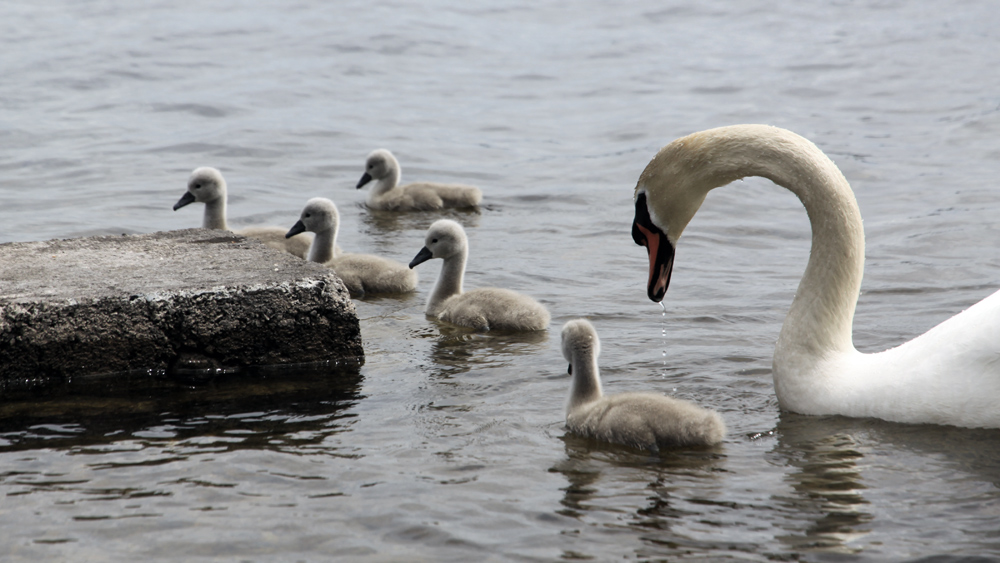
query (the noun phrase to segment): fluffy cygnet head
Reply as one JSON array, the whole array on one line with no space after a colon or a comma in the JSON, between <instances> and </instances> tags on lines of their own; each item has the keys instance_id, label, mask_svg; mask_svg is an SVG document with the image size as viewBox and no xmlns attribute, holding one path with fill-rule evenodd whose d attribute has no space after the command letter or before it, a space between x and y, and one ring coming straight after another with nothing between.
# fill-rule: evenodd
<instances>
[{"instance_id":1,"label":"fluffy cygnet head","mask_svg":"<svg viewBox=\"0 0 1000 563\"><path fill-rule=\"evenodd\" d=\"M568 371L572 375L574 362L588 361L595 362L600 352L600 342L596 330L590 322L584 319L577 319L566 322L561 332L561 347L564 358L570 362Z\"/></svg>"},{"instance_id":2,"label":"fluffy cygnet head","mask_svg":"<svg viewBox=\"0 0 1000 563\"><path fill-rule=\"evenodd\" d=\"M211 167L199 167L192 172L188 182L187 191L172 209L176 210L193 202L208 203L216 201L220 199L225 200L227 187L226 182L219 170Z\"/></svg>"},{"instance_id":3,"label":"fluffy cygnet head","mask_svg":"<svg viewBox=\"0 0 1000 563\"><path fill-rule=\"evenodd\" d=\"M395 173L398 177L401 171L398 162L389 150L383 149L377 149L369 154L366 160L365 171L358 183L356 187L359 189L374 179L379 180L386 178Z\"/></svg>"},{"instance_id":4,"label":"fluffy cygnet head","mask_svg":"<svg viewBox=\"0 0 1000 563\"><path fill-rule=\"evenodd\" d=\"M314 198L309 200L301 213L300 218L284 237L289 238L305 231L320 233L333 229L335 233L339 226L339 214L336 206L331 200L324 198Z\"/></svg>"},{"instance_id":5,"label":"fluffy cygnet head","mask_svg":"<svg viewBox=\"0 0 1000 563\"><path fill-rule=\"evenodd\" d=\"M448 259L454 256L464 254L467 250L467 237L461 225L453 220L441 219L431 225L425 238L425 245L409 264L410 269L432 258Z\"/></svg>"}]
</instances>

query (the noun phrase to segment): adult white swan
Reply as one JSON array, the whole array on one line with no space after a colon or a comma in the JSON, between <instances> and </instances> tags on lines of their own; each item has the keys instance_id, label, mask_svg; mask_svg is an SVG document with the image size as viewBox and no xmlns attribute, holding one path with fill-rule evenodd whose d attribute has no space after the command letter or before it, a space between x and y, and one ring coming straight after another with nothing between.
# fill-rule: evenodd
<instances>
[{"instance_id":1,"label":"adult white swan","mask_svg":"<svg viewBox=\"0 0 1000 563\"><path fill-rule=\"evenodd\" d=\"M199 202L205 204L202 227L210 229L230 230L226 218L227 194L227 184L220 171L211 167L199 167L192 172L188 182L187 191L173 207L175 211L192 203ZM259 240L271 248L288 252L301 258L305 258L312 240L311 235L291 240L285 240L285 229L277 227L264 226L262 227L249 227L234 231L238 234Z\"/></svg>"},{"instance_id":2,"label":"adult white swan","mask_svg":"<svg viewBox=\"0 0 1000 563\"><path fill-rule=\"evenodd\" d=\"M1000 291L911 341L881 353L861 354L852 343L852 323L863 273L864 237L860 213L853 193L842 173L813 143L789 131L764 125L739 125L703 131L676 140L659 151L640 176L635 191L635 218L632 231L634 242L647 247L651 267L646 291L651 300L661 302L669 284L677 241L710 190L749 176L762 176L793 192L803 202L812 226L812 244L808 263L778 338L773 359L773 378L777 397L782 408L804 414L836 414L854 417L874 417L898 422L948 424L967 427L1000 427Z\"/></svg>"}]
</instances>

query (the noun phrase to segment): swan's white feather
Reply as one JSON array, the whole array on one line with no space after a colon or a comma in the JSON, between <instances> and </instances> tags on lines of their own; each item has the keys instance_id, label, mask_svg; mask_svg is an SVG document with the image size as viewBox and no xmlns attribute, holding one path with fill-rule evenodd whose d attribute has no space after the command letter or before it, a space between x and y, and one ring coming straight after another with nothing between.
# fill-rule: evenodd
<instances>
[{"instance_id":1,"label":"swan's white feather","mask_svg":"<svg viewBox=\"0 0 1000 563\"><path fill-rule=\"evenodd\" d=\"M897 422L947 424L966 427L1000 427L1000 291L910 341L881 353L861 354L852 343L852 324L864 268L864 238L861 216L850 185L833 162L809 141L789 131L762 125L738 125L699 132L677 140L663 148L643 171L636 188L636 197L646 194L650 219L674 245L710 190L746 176L763 176L795 193L805 206L813 232L810 258L775 347L773 376L776 393L782 408L805 414L836 414L855 417L874 417Z\"/></svg>"}]
</instances>

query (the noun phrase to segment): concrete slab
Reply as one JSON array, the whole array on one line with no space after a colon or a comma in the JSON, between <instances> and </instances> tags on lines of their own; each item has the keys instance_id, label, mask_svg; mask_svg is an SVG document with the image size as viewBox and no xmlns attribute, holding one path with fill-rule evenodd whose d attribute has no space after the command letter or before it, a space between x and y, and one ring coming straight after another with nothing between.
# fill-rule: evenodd
<instances>
[{"instance_id":1,"label":"concrete slab","mask_svg":"<svg viewBox=\"0 0 1000 563\"><path fill-rule=\"evenodd\" d=\"M37 242L0 244L0 386L8 387L41 379L142 370L211 369L324 361L364 361L356 310L343 283L331 270L226 231L189 229L134 236L107 236Z\"/></svg>"}]
</instances>

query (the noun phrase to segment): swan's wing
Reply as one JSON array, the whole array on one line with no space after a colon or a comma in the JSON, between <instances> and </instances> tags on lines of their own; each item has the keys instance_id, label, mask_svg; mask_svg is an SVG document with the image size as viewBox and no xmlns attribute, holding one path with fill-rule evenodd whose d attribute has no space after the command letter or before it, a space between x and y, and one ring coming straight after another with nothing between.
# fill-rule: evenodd
<instances>
[{"instance_id":1,"label":"swan's wing","mask_svg":"<svg viewBox=\"0 0 1000 563\"><path fill-rule=\"evenodd\" d=\"M859 375L870 379L868 408L878 411L868 415L903 422L917 422L947 424L970 427L1000 427L1000 290L918 337L895 348L876 354L860 355L857 360L864 363L856 370Z\"/></svg>"}]
</instances>

